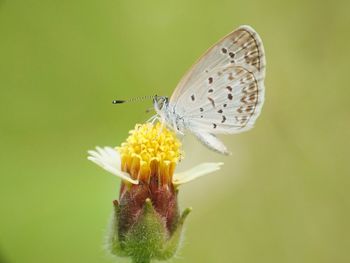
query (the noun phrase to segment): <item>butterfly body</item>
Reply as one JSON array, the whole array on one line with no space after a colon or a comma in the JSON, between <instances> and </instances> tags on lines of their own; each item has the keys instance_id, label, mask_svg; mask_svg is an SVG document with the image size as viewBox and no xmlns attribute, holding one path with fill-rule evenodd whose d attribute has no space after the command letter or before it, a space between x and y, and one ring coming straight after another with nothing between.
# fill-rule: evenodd
<instances>
[{"instance_id":1,"label":"butterfly body","mask_svg":"<svg viewBox=\"0 0 350 263\"><path fill-rule=\"evenodd\" d=\"M159 116L159 119L169 127L178 133L183 134L184 134L185 130L185 125L183 115L178 111L174 105L169 104L169 100L168 97L160 96L155 96L153 100L155 111L157 112L157 116Z\"/></svg>"},{"instance_id":2,"label":"butterfly body","mask_svg":"<svg viewBox=\"0 0 350 263\"><path fill-rule=\"evenodd\" d=\"M261 111L264 99L265 58L265 54L261 40L255 30L248 26L242 26L225 37L212 47L199 59L178 84L171 98L156 96L154 100L154 107L161 121L178 133L183 134L188 131L195 135L199 140L209 148L223 154L228 154L229 152L223 143L217 138L215 134L232 134L242 132L252 128Z\"/></svg>"}]
</instances>

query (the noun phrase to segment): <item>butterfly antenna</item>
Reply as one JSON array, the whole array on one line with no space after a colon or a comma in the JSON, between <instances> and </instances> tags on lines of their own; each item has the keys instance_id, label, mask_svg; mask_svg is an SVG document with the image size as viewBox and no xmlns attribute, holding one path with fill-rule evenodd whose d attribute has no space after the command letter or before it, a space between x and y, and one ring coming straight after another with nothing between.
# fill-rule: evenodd
<instances>
[{"instance_id":1,"label":"butterfly antenna","mask_svg":"<svg viewBox=\"0 0 350 263\"><path fill-rule=\"evenodd\" d=\"M156 96L158 95L152 96L147 95L149 96L144 96L132 98L125 100L113 100L112 103L115 104L120 104L124 103L137 102L143 101L147 99L152 99Z\"/></svg>"}]
</instances>

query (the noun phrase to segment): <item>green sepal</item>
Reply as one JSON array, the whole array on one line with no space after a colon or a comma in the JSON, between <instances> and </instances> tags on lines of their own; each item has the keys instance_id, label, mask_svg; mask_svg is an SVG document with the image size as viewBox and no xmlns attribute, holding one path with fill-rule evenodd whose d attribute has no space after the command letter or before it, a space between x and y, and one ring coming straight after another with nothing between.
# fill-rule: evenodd
<instances>
[{"instance_id":1,"label":"green sepal","mask_svg":"<svg viewBox=\"0 0 350 263\"><path fill-rule=\"evenodd\" d=\"M147 198L141 215L139 217L136 224L132 227L125 237L125 249L130 256L134 262L150 262L151 258L154 258L157 254L162 248L167 238L165 229L166 229L164 220L161 219L155 210L150 199Z\"/></svg>"},{"instance_id":2,"label":"green sepal","mask_svg":"<svg viewBox=\"0 0 350 263\"><path fill-rule=\"evenodd\" d=\"M113 203L114 209L111 220L108 234L107 235L107 249L114 255L121 257L127 257L128 255L123 248L122 244L119 239L119 228L120 208L117 200L116 199Z\"/></svg>"},{"instance_id":3,"label":"green sepal","mask_svg":"<svg viewBox=\"0 0 350 263\"><path fill-rule=\"evenodd\" d=\"M190 208L185 209L177 222L171 237L166 229L166 222L162 219L154 208L150 199L146 198L145 204L137 221L123 237L123 241L121 243L118 229L120 216L120 208L117 201L114 202L114 211L112 220L107 238L107 245L110 252L115 255L121 257L131 257L133 263L147 263L151 262L151 259L164 260L172 258L180 246L181 242L184 222L188 215L192 209Z\"/></svg>"},{"instance_id":4,"label":"green sepal","mask_svg":"<svg viewBox=\"0 0 350 263\"><path fill-rule=\"evenodd\" d=\"M166 260L172 258L180 247L182 239L184 221L192 210L192 208L186 208L183 212L170 239L164 244L163 248L158 254L156 258L159 260Z\"/></svg>"}]
</instances>

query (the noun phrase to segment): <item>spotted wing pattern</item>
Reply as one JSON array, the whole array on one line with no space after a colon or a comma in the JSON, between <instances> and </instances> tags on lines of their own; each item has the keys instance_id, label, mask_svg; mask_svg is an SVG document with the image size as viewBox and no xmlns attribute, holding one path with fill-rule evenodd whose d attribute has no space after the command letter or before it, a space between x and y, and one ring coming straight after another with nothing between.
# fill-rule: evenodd
<instances>
[{"instance_id":1,"label":"spotted wing pattern","mask_svg":"<svg viewBox=\"0 0 350 263\"><path fill-rule=\"evenodd\" d=\"M264 99L265 55L261 39L253 29L247 26L242 26L230 34L225 37L206 52L184 77L179 83L170 100L170 106L174 107L176 112L184 118L186 128L196 133L227 134L241 132L252 128L255 121L260 114Z\"/></svg>"}]
</instances>

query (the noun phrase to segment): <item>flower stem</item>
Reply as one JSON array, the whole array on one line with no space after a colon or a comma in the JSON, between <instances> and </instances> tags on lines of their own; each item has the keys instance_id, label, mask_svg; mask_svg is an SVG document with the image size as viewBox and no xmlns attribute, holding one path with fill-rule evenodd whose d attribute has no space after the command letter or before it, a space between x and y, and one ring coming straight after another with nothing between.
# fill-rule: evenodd
<instances>
[{"instance_id":1,"label":"flower stem","mask_svg":"<svg viewBox=\"0 0 350 263\"><path fill-rule=\"evenodd\" d=\"M151 259L149 258L133 258L132 261L132 263L151 263Z\"/></svg>"}]
</instances>

